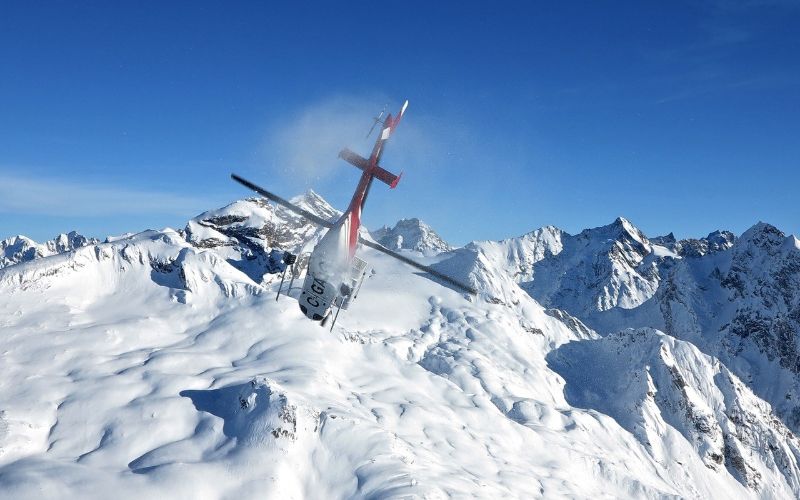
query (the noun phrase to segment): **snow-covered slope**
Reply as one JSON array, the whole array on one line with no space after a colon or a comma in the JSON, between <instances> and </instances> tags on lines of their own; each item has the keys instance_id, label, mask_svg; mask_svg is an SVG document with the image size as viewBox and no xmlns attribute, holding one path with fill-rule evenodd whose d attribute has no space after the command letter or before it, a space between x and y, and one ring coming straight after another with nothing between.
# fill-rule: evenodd
<instances>
[{"instance_id":1,"label":"snow-covered slope","mask_svg":"<svg viewBox=\"0 0 800 500\"><path fill-rule=\"evenodd\" d=\"M48 256L71 251L88 245L95 244L98 240L91 238L87 238L73 231L66 234L60 234L53 239L40 244L24 236L20 235L0 241L0 268Z\"/></svg>"},{"instance_id":2,"label":"snow-covered slope","mask_svg":"<svg viewBox=\"0 0 800 500\"><path fill-rule=\"evenodd\" d=\"M366 249L361 253L375 271L332 333L305 319L292 299L274 300L276 256L284 247L294 250L321 233L300 219L252 199L194 217L183 231L161 230L132 235L0 269L0 493L11 498L145 498L307 498L474 497L785 498L799 495L796 438L772 416L770 406L749 391L736 375L688 344L649 330L601 338L574 314L542 306L518 285L539 279L537 264L565 252L567 235L551 227L517 241L479 243L424 259L437 267L476 284L482 292L472 299L438 284L382 254ZM621 269L627 258L636 272L647 267L646 241L622 226L628 246L601 245ZM311 192L297 201L324 217L338 215ZM500 255L523 259L508 273L498 260ZM649 288L629 287L616 294L633 296Z\"/></svg>"},{"instance_id":3,"label":"snow-covered slope","mask_svg":"<svg viewBox=\"0 0 800 500\"><path fill-rule=\"evenodd\" d=\"M416 218L399 220L393 228L385 226L371 232L371 236L379 243L393 250L403 249L417 251L429 255L452 250L451 246L438 235L430 226Z\"/></svg>"}]
</instances>

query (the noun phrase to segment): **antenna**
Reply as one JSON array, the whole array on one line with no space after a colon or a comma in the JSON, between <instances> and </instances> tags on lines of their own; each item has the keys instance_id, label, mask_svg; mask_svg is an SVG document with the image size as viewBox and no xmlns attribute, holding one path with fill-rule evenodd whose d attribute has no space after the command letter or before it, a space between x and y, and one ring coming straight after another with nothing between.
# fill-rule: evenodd
<instances>
[{"instance_id":1,"label":"antenna","mask_svg":"<svg viewBox=\"0 0 800 500\"><path fill-rule=\"evenodd\" d=\"M384 124L385 123L383 119L382 119L385 113L386 113L387 105L384 105L383 109L377 117L373 117L374 122L368 133L365 137L365 138L369 137L374 130L378 123Z\"/></svg>"}]
</instances>

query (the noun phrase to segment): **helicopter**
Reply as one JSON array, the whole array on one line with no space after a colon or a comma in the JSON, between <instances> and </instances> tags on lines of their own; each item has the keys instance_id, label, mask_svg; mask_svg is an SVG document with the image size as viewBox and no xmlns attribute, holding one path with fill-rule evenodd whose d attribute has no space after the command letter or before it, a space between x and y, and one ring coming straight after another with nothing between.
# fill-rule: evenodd
<instances>
[{"instance_id":1,"label":"helicopter","mask_svg":"<svg viewBox=\"0 0 800 500\"><path fill-rule=\"evenodd\" d=\"M346 148L342 149L337 156L363 171L348 207L335 222L328 221L235 174L231 174L232 179L268 199L300 215L312 223L328 229L309 255L306 275L298 302L302 313L308 318L325 326L335 306L336 310L331 326L332 330L340 311L347 308L357 296L367 272L367 263L355 255L359 244L381 252L429 274L468 294L476 295L477 291L472 287L372 241L366 240L359 235L362 214L372 183L376 178L393 189L397 186L403 174L395 175L379 165L386 144L403 117L408 105L407 99L396 116L389 114L383 119L383 111L375 120L373 128L378 124L383 125L368 159ZM285 267L276 299L280 297L286 270L296 264L297 256L287 252L282 256Z\"/></svg>"}]
</instances>

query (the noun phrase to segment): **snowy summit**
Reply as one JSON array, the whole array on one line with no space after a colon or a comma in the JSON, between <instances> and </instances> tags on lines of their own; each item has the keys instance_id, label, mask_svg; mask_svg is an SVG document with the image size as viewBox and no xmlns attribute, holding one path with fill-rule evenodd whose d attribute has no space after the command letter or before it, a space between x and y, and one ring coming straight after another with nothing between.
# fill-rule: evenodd
<instances>
[{"instance_id":1,"label":"snowy summit","mask_svg":"<svg viewBox=\"0 0 800 500\"><path fill-rule=\"evenodd\" d=\"M439 236L430 226L416 218L399 220L394 227L390 228L386 226L371 232L371 236L378 242L390 249L397 250L401 249L418 251L428 255L448 251L453 248Z\"/></svg>"}]
</instances>

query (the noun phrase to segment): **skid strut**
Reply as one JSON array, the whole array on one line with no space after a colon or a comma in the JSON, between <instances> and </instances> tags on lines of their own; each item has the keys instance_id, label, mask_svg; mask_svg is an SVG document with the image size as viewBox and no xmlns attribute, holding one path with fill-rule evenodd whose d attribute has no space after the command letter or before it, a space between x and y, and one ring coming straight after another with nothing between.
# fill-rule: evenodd
<instances>
[{"instance_id":1,"label":"skid strut","mask_svg":"<svg viewBox=\"0 0 800 500\"><path fill-rule=\"evenodd\" d=\"M278 291L276 297L276 302L279 299L282 289L284 283L285 277L286 272L291 268L292 274L292 278L289 286L289 290L291 290L291 284L293 283L295 274L294 269L294 265L297 260L297 256L288 252L284 252L282 260L285 265L282 275L281 280Z\"/></svg>"}]
</instances>

